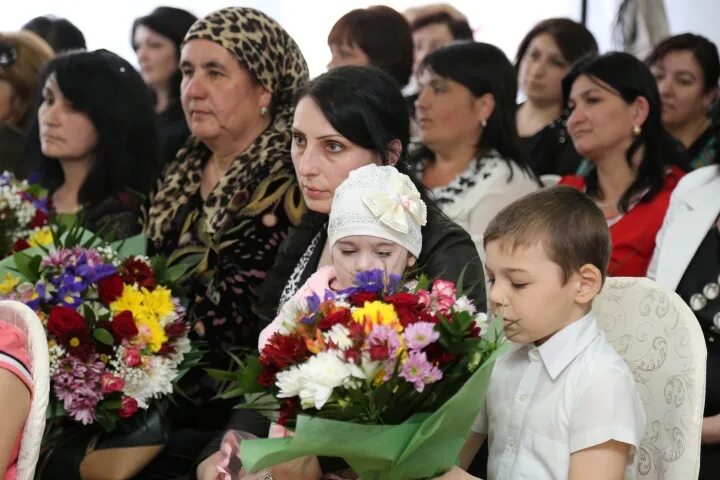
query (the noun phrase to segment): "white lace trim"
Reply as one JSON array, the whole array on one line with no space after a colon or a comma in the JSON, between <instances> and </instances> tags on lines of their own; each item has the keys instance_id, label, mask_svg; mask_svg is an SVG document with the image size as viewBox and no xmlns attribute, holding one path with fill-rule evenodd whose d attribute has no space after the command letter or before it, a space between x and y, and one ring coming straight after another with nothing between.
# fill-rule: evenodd
<instances>
[{"instance_id":1,"label":"white lace trim","mask_svg":"<svg viewBox=\"0 0 720 480\"><path fill-rule=\"evenodd\" d=\"M304 272L320 241L325 226L323 226L315 236L298 262L293 272L289 278L282 292L278 306L278 309L288 301L297 291L300 287L300 282Z\"/></svg>"}]
</instances>

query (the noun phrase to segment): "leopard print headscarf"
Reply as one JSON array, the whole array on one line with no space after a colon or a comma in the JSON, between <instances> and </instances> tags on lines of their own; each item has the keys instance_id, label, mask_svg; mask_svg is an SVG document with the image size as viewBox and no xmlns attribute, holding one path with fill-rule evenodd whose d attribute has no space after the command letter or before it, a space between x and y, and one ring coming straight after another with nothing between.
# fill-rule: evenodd
<instances>
[{"instance_id":1,"label":"leopard print headscarf","mask_svg":"<svg viewBox=\"0 0 720 480\"><path fill-rule=\"evenodd\" d=\"M235 56L238 60L272 95L271 111L272 123L236 160L203 205L206 232L212 235L230 226L234 214L246 207L261 182L269 176L287 167L290 162L291 129L295 97L309 79L307 64L295 41L277 22L262 12L251 8L229 7L212 13L194 23L185 37L184 44L195 39L206 39L222 46ZM164 235L171 229L179 211L198 190L201 178L202 166L211 153L201 141L192 136L165 171L148 213L146 233L153 242L162 245Z\"/></svg>"}]
</instances>

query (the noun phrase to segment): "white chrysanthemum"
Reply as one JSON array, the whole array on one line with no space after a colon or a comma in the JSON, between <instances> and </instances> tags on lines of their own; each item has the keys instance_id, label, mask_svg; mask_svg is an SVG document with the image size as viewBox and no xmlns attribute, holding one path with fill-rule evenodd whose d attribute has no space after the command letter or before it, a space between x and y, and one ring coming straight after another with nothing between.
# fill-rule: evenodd
<instances>
[{"instance_id":1,"label":"white chrysanthemum","mask_svg":"<svg viewBox=\"0 0 720 480\"><path fill-rule=\"evenodd\" d=\"M303 383L299 396L303 408L314 407L319 410L329 399L334 389L341 386L353 387L353 374L355 369L351 368L351 364L344 361L333 352L325 351L312 357L300 367Z\"/></svg>"},{"instance_id":2,"label":"white chrysanthemum","mask_svg":"<svg viewBox=\"0 0 720 480\"><path fill-rule=\"evenodd\" d=\"M142 369L138 368L125 368L123 378L125 382L123 393L126 395L136 399L140 408L147 409L150 400L171 394L173 390L172 380L177 376L177 370L170 361L161 357L152 357L148 366Z\"/></svg>"},{"instance_id":3,"label":"white chrysanthemum","mask_svg":"<svg viewBox=\"0 0 720 480\"><path fill-rule=\"evenodd\" d=\"M328 343L331 342L341 351L345 351L353 345L353 342L350 338L350 331L343 325L339 324L335 324L329 331L324 334L325 341Z\"/></svg>"},{"instance_id":4,"label":"white chrysanthemum","mask_svg":"<svg viewBox=\"0 0 720 480\"><path fill-rule=\"evenodd\" d=\"M303 377L299 367L295 366L277 373L276 381L276 385L280 390L277 396L280 398L286 398L298 396L303 387L305 379Z\"/></svg>"},{"instance_id":5,"label":"white chrysanthemum","mask_svg":"<svg viewBox=\"0 0 720 480\"><path fill-rule=\"evenodd\" d=\"M472 302L467 296L463 295L457 299L454 308L455 311L468 311L472 316L476 312L476 308Z\"/></svg>"}]
</instances>

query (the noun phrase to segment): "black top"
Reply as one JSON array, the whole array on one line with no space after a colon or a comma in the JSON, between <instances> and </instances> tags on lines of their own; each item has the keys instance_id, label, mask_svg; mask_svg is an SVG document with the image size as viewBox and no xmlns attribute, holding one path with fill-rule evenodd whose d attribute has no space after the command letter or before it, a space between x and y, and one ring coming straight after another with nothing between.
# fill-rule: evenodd
<instances>
[{"instance_id":1,"label":"black top","mask_svg":"<svg viewBox=\"0 0 720 480\"><path fill-rule=\"evenodd\" d=\"M186 141L191 134L187 125L183 109L179 102L170 105L164 112L157 114L157 120L158 138L160 159L163 165L168 163L175 158L176 154L180 148Z\"/></svg>"},{"instance_id":2,"label":"black top","mask_svg":"<svg viewBox=\"0 0 720 480\"><path fill-rule=\"evenodd\" d=\"M720 124L714 123L707 128L693 143L687 150L687 158L690 163L691 169L696 169L701 167L719 163L720 153Z\"/></svg>"},{"instance_id":3,"label":"black top","mask_svg":"<svg viewBox=\"0 0 720 480\"><path fill-rule=\"evenodd\" d=\"M570 112L566 109L559 117L532 136L519 138L519 145L527 154L530 160L530 165L536 175L554 174L562 176L576 174L582 158L575 148L566 128L566 122Z\"/></svg>"},{"instance_id":4,"label":"black top","mask_svg":"<svg viewBox=\"0 0 720 480\"><path fill-rule=\"evenodd\" d=\"M24 137L21 131L0 122L0 174L4 171L10 171L18 179L26 179L30 170L25 161L24 153Z\"/></svg>"},{"instance_id":5,"label":"black top","mask_svg":"<svg viewBox=\"0 0 720 480\"><path fill-rule=\"evenodd\" d=\"M710 416L720 413L720 295L712 291L720 289L718 285L720 273L720 231L714 225L701 243L678 285L677 292L694 310L705 336L708 352L705 412L704 416ZM698 306L705 304L702 308L695 310ZM713 321L715 316L719 316L717 321Z\"/></svg>"}]
</instances>

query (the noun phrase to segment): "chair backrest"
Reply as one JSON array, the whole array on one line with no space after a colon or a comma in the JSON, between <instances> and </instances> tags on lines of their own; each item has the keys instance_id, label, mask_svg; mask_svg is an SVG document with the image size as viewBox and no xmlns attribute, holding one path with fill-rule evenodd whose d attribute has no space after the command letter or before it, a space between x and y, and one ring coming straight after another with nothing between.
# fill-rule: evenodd
<instances>
[{"instance_id":1,"label":"chair backrest","mask_svg":"<svg viewBox=\"0 0 720 480\"><path fill-rule=\"evenodd\" d=\"M43 325L35 313L28 307L20 302L10 301L0 301L0 321L12 324L26 332L28 343L28 354L31 362L34 390L29 414L24 428L17 466L17 480L32 480L38 458L44 431L49 393L49 362L47 341Z\"/></svg>"},{"instance_id":2,"label":"chair backrest","mask_svg":"<svg viewBox=\"0 0 720 480\"><path fill-rule=\"evenodd\" d=\"M637 479L697 479L699 471L701 432L705 393L707 351L703 334L695 315L677 294L665 290L653 281L646 278L615 277L607 279L605 287L592 306L599 326L609 341L627 363L633 375L646 412L646 430L635 457Z\"/></svg>"}]
</instances>

